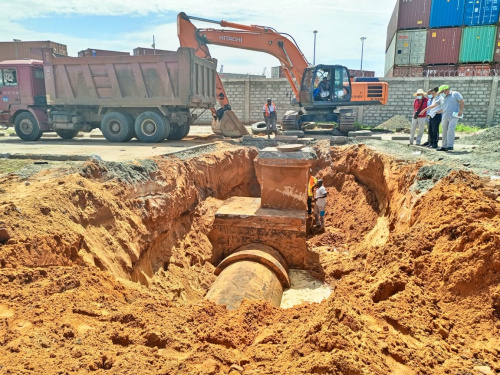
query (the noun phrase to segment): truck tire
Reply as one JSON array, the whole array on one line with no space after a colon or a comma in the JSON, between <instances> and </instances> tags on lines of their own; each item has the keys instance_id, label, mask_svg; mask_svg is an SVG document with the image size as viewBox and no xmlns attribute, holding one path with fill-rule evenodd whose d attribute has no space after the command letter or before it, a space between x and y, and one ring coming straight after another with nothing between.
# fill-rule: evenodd
<instances>
[{"instance_id":1,"label":"truck tire","mask_svg":"<svg viewBox=\"0 0 500 375\"><path fill-rule=\"evenodd\" d=\"M154 112L150 111L147 111L142 113L136 118L135 123L135 132L138 139L143 142L148 143L156 143L164 141L170 132L170 124L166 118Z\"/></svg>"},{"instance_id":2,"label":"truck tire","mask_svg":"<svg viewBox=\"0 0 500 375\"><path fill-rule=\"evenodd\" d=\"M188 123L184 123L184 124L180 126L172 127L172 129L167 137L168 140L180 140L187 136L190 130L190 126Z\"/></svg>"},{"instance_id":3,"label":"truck tire","mask_svg":"<svg viewBox=\"0 0 500 375\"><path fill-rule=\"evenodd\" d=\"M135 120L133 116L127 113L125 113L125 115L127 118L129 122L129 125L131 129L131 131L130 133L124 141L125 142L129 142L132 138L136 137L134 126L135 122Z\"/></svg>"},{"instance_id":4,"label":"truck tire","mask_svg":"<svg viewBox=\"0 0 500 375\"><path fill-rule=\"evenodd\" d=\"M261 122L257 122L251 125L251 128L252 134L256 135L264 133L265 135L266 131L266 125L265 121L259 121Z\"/></svg>"},{"instance_id":5,"label":"truck tire","mask_svg":"<svg viewBox=\"0 0 500 375\"><path fill-rule=\"evenodd\" d=\"M16 117L15 122L15 132L22 140L27 141L35 141L40 139L43 133L40 128L36 119L31 113L27 112L23 112Z\"/></svg>"},{"instance_id":6,"label":"truck tire","mask_svg":"<svg viewBox=\"0 0 500 375\"><path fill-rule=\"evenodd\" d=\"M69 140L74 138L78 133L80 131L76 130L59 130L55 132L57 133L57 135L63 139Z\"/></svg>"},{"instance_id":7,"label":"truck tire","mask_svg":"<svg viewBox=\"0 0 500 375\"><path fill-rule=\"evenodd\" d=\"M132 138L134 129L131 123L130 119L126 114L118 112L110 112L104 116L101 122L101 130L105 138L110 142L127 142Z\"/></svg>"}]
</instances>

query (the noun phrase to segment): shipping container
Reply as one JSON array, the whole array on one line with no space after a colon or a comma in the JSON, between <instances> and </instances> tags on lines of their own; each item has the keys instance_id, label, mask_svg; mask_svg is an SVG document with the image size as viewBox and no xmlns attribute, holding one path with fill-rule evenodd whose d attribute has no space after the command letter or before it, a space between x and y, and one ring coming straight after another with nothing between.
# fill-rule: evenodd
<instances>
[{"instance_id":1,"label":"shipping container","mask_svg":"<svg viewBox=\"0 0 500 375\"><path fill-rule=\"evenodd\" d=\"M457 66L455 65L429 65L424 67L424 76L427 77L453 77L457 76Z\"/></svg>"},{"instance_id":2,"label":"shipping container","mask_svg":"<svg viewBox=\"0 0 500 375\"><path fill-rule=\"evenodd\" d=\"M427 65L432 64L457 64L459 59L462 30L461 28L444 28L442 29L433 29L429 30L427 38L425 62Z\"/></svg>"},{"instance_id":3,"label":"shipping container","mask_svg":"<svg viewBox=\"0 0 500 375\"><path fill-rule=\"evenodd\" d=\"M496 33L496 38L494 48L494 62L496 63L500 63L500 27L498 27Z\"/></svg>"},{"instance_id":4,"label":"shipping container","mask_svg":"<svg viewBox=\"0 0 500 375\"><path fill-rule=\"evenodd\" d=\"M430 28L449 27L463 26L464 16L464 6L465 0L433 0L431 7L430 20L429 24Z\"/></svg>"},{"instance_id":5,"label":"shipping container","mask_svg":"<svg viewBox=\"0 0 500 375\"><path fill-rule=\"evenodd\" d=\"M384 77L385 75L386 77L388 73L394 65L395 54L396 50L395 51L396 39L396 35L394 35L394 36L389 47L386 52L385 59Z\"/></svg>"},{"instance_id":6,"label":"shipping container","mask_svg":"<svg viewBox=\"0 0 500 375\"><path fill-rule=\"evenodd\" d=\"M403 30L427 28L429 23L431 0L398 0L395 7L390 21L388 25L387 32L386 51L396 31Z\"/></svg>"},{"instance_id":7,"label":"shipping container","mask_svg":"<svg viewBox=\"0 0 500 375\"><path fill-rule=\"evenodd\" d=\"M386 51L388 51L390 45L398 29L398 20L399 4L400 4L399 0L397 0L392 14L387 27L386 47Z\"/></svg>"},{"instance_id":8,"label":"shipping container","mask_svg":"<svg viewBox=\"0 0 500 375\"><path fill-rule=\"evenodd\" d=\"M85 57L110 56L119 56L121 55L128 56L131 54L127 52L116 51L110 50L106 50L87 48L89 49L83 50L78 52L78 57Z\"/></svg>"},{"instance_id":9,"label":"shipping container","mask_svg":"<svg viewBox=\"0 0 500 375\"><path fill-rule=\"evenodd\" d=\"M493 61L494 49L497 31L497 26L478 26L476 27L469 27L463 28L460 53L459 62L462 63L470 63L491 62Z\"/></svg>"},{"instance_id":10,"label":"shipping container","mask_svg":"<svg viewBox=\"0 0 500 375\"><path fill-rule=\"evenodd\" d=\"M398 31L396 35L395 55L394 64L397 65L423 65L425 62L425 54L427 38L427 30L411 30L409 31Z\"/></svg>"},{"instance_id":11,"label":"shipping container","mask_svg":"<svg viewBox=\"0 0 500 375\"><path fill-rule=\"evenodd\" d=\"M496 24L499 20L500 0L465 0L464 23L465 26L472 26L491 25Z\"/></svg>"},{"instance_id":12,"label":"shipping container","mask_svg":"<svg viewBox=\"0 0 500 375\"><path fill-rule=\"evenodd\" d=\"M388 72L385 77L423 77L424 69L424 67L420 66L393 66Z\"/></svg>"},{"instance_id":13,"label":"shipping container","mask_svg":"<svg viewBox=\"0 0 500 375\"><path fill-rule=\"evenodd\" d=\"M66 45L50 41L14 41L10 42L0 42L0 61L9 60L28 59L41 60L42 56L41 52L41 48L53 48L55 54L60 55L67 56L67 47Z\"/></svg>"},{"instance_id":14,"label":"shipping container","mask_svg":"<svg viewBox=\"0 0 500 375\"><path fill-rule=\"evenodd\" d=\"M351 77L375 77L375 71L361 70L353 69L349 69L350 78Z\"/></svg>"},{"instance_id":15,"label":"shipping container","mask_svg":"<svg viewBox=\"0 0 500 375\"><path fill-rule=\"evenodd\" d=\"M458 76L462 77L477 76L486 77L491 75L491 65L487 64L468 64L464 65L460 65L458 68Z\"/></svg>"},{"instance_id":16,"label":"shipping container","mask_svg":"<svg viewBox=\"0 0 500 375\"><path fill-rule=\"evenodd\" d=\"M151 48L138 47L134 49L133 50L133 54L134 56L145 55L151 55L164 54L170 52L166 50L155 49Z\"/></svg>"},{"instance_id":17,"label":"shipping container","mask_svg":"<svg viewBox=\"0 0 500 375\"><path fill-rule=\"evenodd\" d=\"M271 67L271 78L286 78L285 73L284 75L283 67L280 65L281 66Z\"/></svg>"}]
</instances>

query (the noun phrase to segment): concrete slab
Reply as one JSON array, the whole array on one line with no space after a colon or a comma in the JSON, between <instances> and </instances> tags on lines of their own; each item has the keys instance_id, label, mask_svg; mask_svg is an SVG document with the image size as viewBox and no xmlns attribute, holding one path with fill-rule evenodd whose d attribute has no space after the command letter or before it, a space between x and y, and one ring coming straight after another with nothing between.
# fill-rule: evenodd
<instances>
[{"instance_id":1,"label":"concrete slab","mask_svg":"<svg viewBox=\"0 0 500 375\"><path fill-rule=\"evenodd\" d=\"M378 136L355 136L356 140L382 140L382 137Z\"/></svg>"},{"instance_id":2,"label":"concrete slab","mask_svg":"<svg viewBox=\"0 0 500 375\"><path fill-rule=\"evenodd\" d=\"M372 134L372 132L368 130L359 130L355 131L349 131L348 133L348 137L352 137L367 136L371 136Z\"/></svg>"},{"instance_id":3,"label":"concrete slab","mask_svg":"<svg viewBox=\"0 0 500 375\"><path fill-rule=\"evenodd\" d=\"M213 246L213 252L214 256L213 263L217 264L242 246L254 243L261 243L272 247L280 252L285 258L291 268L304 268L306 255L306 210L285 210L261 208L261 198L241 197L234 197L227 200L221 208L217 211L212 229L208 236Z\"/></svg>"}]
</instances>

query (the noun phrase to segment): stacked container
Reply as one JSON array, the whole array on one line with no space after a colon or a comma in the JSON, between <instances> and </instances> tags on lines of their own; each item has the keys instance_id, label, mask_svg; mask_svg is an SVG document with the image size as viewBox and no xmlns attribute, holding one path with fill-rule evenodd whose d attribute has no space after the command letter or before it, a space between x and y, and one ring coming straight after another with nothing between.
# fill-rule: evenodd
<instances>
[{"instance_id":1,"label":"stacked container","mask_svg":"<svg viewBox=\"0 0 500 375\"><path fill-rule=\"evenodd\" d=\"M398 67L397 71L404 72L405 67L410 67L421 66L424 64L425 46L427 39L427 29L429 26L429 20L431 0L398 0L396 4L387 29L386 56L386 63L385 72L386 76L390 71L395 71L394 67ZM408 72L416 70L408 68Z\"/></svg>"},{"instance_id":2,"label":"stacked container","mask_svg":"<svg viewBox=\"0 0 500 375\"><path fill-rule=\"evenodd\" d=\"M387 41L385 74L391 76L396 72L403 76L412 76L420 70L414 68L420 66L423 76L432 76L475 75L484 76L489 68L493 75L496 67L500 65L500 28L498 27L500 10L500 0L398 0L387 29ZM426 37L423 44L421 37L425 33ZM403 74L406 66L409 74ZM426 50L421 52L422 44Z\"/></svg>"}]
</instances>

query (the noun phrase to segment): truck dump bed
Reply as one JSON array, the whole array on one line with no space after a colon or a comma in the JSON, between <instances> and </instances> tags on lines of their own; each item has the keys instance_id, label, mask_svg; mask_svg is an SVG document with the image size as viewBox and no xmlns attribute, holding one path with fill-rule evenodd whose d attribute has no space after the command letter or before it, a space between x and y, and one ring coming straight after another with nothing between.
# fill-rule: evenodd
<instances>
[{"instance_id":1,"label":"truck dump bed","mask_svg":"<svg viewBox=\"0 0 500 375\"><path fill-rule=\"evenodd\" d=\"M207 60L196 57L192 48L179 48L178 50L157 55L85 57L54 57L51 49L42 49L47 97L47 104L52 105L99 106L103 108L118 107L143 107L176 106L192 108L212 108L216 102L216 60Z\"/></svg>"}]
</instances>

